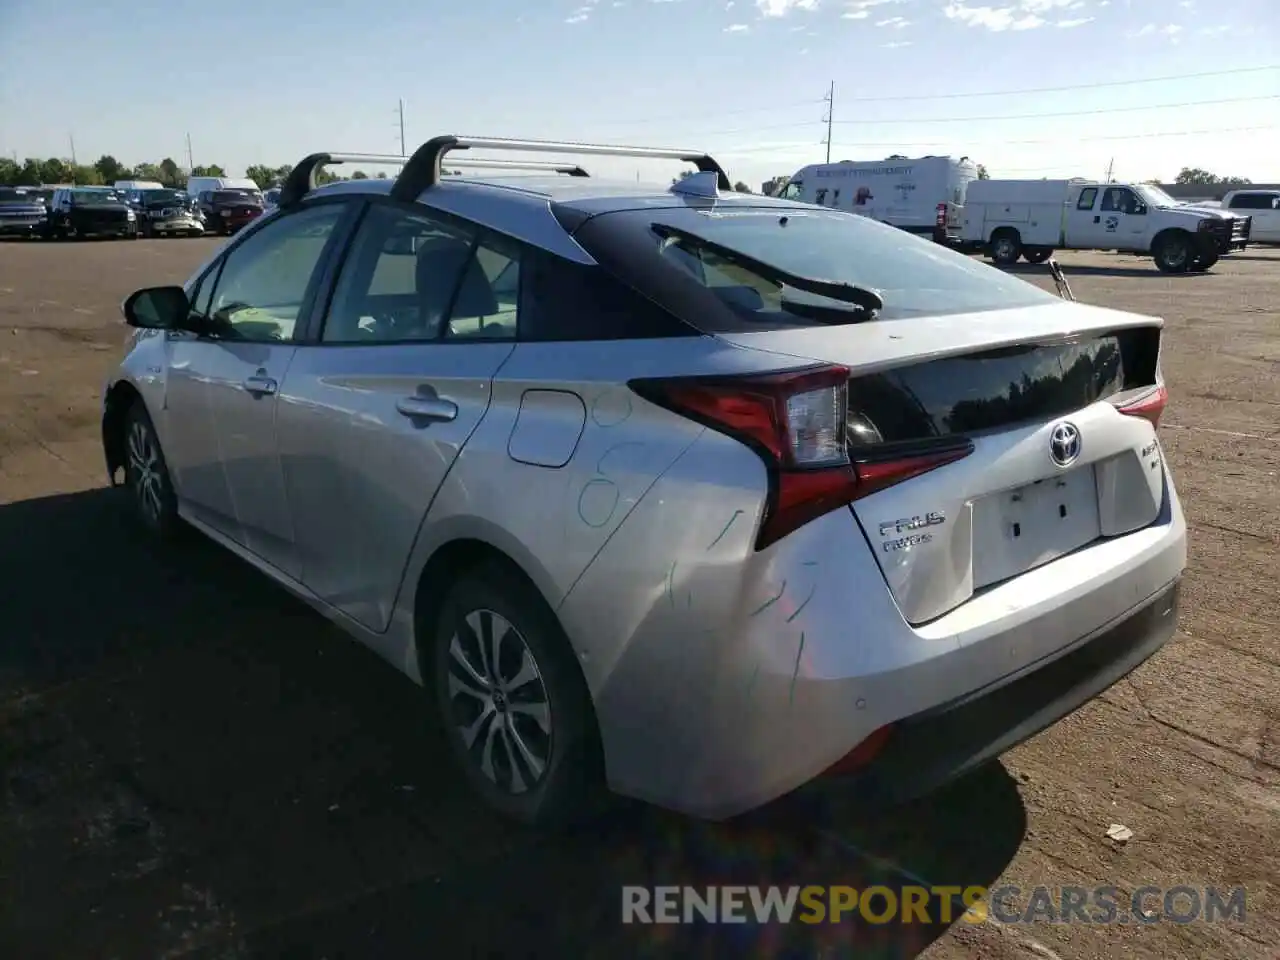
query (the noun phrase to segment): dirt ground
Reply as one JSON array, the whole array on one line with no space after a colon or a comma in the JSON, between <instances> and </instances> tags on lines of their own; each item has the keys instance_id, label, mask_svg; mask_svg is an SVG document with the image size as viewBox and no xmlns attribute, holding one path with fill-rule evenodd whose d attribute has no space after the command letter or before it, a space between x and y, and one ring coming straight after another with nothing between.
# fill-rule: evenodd
<instances>
[{"instance_id":1,"label":"dirt ground","mask_svg":"<svg viewBox=\"0 0 1280 960\"><path fill-rule=\"evenodd\" d=\"M197 542L164 556L134 538L106 488L99 436L100 385L124 341L119 302L136 286L181 281L214 250L214 240L0 244L0 956L17 958L553 956L671 956L1013 958L1268 958L1280 956L1280 280L1280 249L1229 257L1206 276L1165 277L1139 259L1094 253L1061 258L1080 300L1165 316L1164 368L1173 396L1161 432L1192 531L1179 635L1128 680L1003 759L932 798L889 815L859 816L835 804L789 802L731 825L706 825L632 805L569 837L534 837L480 813L451 774L413 686L220 548ZM620 925L621 884L797 883L901 886L919 877L931 884L1117 887L1246 887L1244 923L1006 924L642 927ZM1123 845L1105 836L1114 822L1134 831Z\"/></svg>"}]
</instances>

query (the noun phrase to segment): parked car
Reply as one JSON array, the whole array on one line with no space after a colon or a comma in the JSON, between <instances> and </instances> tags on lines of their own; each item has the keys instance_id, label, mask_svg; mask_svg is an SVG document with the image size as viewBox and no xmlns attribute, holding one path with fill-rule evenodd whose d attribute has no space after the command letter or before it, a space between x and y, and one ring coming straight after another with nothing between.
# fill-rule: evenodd
<instances>
[{"instance_id":1,"label":"parked car","mask_svg":"<svg viewBox=\"0 0 1280 960\"><path fill-rule=\"evenodd\" d=\"M1251 218L1252 226L1251 236L1254 241L1280 245L1280 190L1272 189L1241 189L1228 192L1223 198L1220 205L1234 213Z\"/></svg>"},{"instance_id":2,"label":"parked car","mask_svg":"<svg viewBox=\"0 0 1280 960\"><path fill-rule=\"evenodd\" d=\"M148 236L168 236L172 235L203 236L205 229L203 217L195 203L182 191L162 188L138 191L136 200L141 232Z\"/></svg>"},{"instance_id":3,"label":"parked car","mask_svg":"<svg viewBox=\"0 0 1280 960\"><path fill-rule=\"evenodd\" d=\"M256 192L243 189L202 191L198 196L197 202L207 229L220 234L230 235L263 214L264 209L260 196Z\"/></svg>"},{"instance_id":4,"label":"parked car","mask_svg":"<svg viewBox=\"0 0 1280 960\"><path fill-rule=\"evenodd\" d=\"M40 237L46 232L48 220L48 210L40 193L33 188L21 187L0 187L0 237L22 236L29 237Z\"/></svg>"},{"instance_id":5,"label":"parked car","mask_svg":"<svg viewBox=\"0 0 1280 960\"><path fill-rule=\"evenodd\" d=\"M1157 650L1174 632L1187 529L1156 429L1168 396L1159 364L1161 319L1061 300L1000 270L855 214L736 192L718 163L697 151L647 149L644 156L693 159L701 171L666 188L561 176L441 176L441 163L452 147L628 155L627 148L439 137L421 146L397 179L314 184L325 154L298 163L274 213L229 242L185 284L137 290L123 305L133 347L106 384L102 425L106 465L142 528L163 539L187 523L272 577L421 684L466 779L491 808L526 822L559 823L591 807L602 787L700 817L731 817L817 780L877 800L913 797L990 760L1102 692Z\"/></svg>"},{"instance_id":6,"label":"parked car","mask_svg":"<svg viewBox=\"0 0 1280 960\"><path fill-rule=\"evenodd\" d=\"M111 188L99 187L63 187L54 191L46 229L49 236L62 240L73 238L79 239L98 236L138 239L137 215L122 196Z\"/></svg>"}]
</instances>

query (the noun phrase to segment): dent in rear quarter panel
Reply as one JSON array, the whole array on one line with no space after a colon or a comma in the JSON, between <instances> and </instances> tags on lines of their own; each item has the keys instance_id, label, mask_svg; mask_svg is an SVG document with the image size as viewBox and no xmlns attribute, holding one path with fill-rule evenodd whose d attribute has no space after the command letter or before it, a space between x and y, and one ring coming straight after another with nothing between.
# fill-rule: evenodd
<instances>
[{"instance_id":1,"label":"dent in rear quarter panel","mask_svg":"<svg viewBox=\"0 0 1280 960\"><path fill-rule=\"evenodd\" d=\"M954 640L921 642L905 627L849 509L841 508L815 520L760 553L753 548L768 485L764 464L754 452L726 436L707 430L656 483L570 593L559 612L567 631L581 643L582 661L600 724L610 785L619 792L699 816L728 816L772 799L829 766L880 725L938 693L928 681L890 695L875 677L955 646Z\"/></svg>"}]
</instances>

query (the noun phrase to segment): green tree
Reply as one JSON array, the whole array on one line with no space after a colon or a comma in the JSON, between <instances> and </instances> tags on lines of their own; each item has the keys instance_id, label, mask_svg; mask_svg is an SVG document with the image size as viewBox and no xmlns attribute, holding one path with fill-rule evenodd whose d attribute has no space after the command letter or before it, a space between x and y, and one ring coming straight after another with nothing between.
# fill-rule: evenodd
<instances>
[{"instance_id":1,"label":"green tree","mask_svg":"<svg viewBox=\"0 0 1280 960\"><path fill-rule=\"evenodd\" d=\"M197 165L192 168L190 172L190 176L212 177L225 177L226 175L224 168L216 164L208 165Z\"/></svg>"},{"instance_id":2,"label":"green tree","mask_svg":"<svg viewBox=\"0 0 1280 960\"><path fill-rule=\"evenodd\" d=\"M175 188L185 186L186 177L173 159L166 157L159 164L160 177L158 179L167 186Z\"/></svg>"},{"instance_id":3,"label":"green tree","mask_svg":"<svg viewBox=\"0 0 1280 960\"><path fill-rule=\"evenodd\" d=\"M68 168L72 182L79 185L102 185L106 182L101 174L95 166L77 165Z\"/></svg>"},{"instance_id":4,"label":"green tree","mask_svg":"<svg viewBox=\"0 0 1280 960\"><path fill-rule=\"evenodd\" d=\"M110 184L117 180L127 179L130 171L112 155L102 155L92 166L99 176L101 181Z\"/></svg>"},{"instance_id":5,"label":"green tree","mask_svg":"<svg viewBox=\"0 0 1280 960\"><path fill-rule=\"evenodd\" d=\"M375 176L375 179L385 180L389 177L385 171L378 171Z\"/></svg>"},{"instance_id":6,"label":"green tree","mask_svg":"<svg viewBox=\"0 0 1280 960\"><path fill-rule=\"evenodd\" d=\"M4 157L0 159L0 185L10 186L18 184L22 168L15 159Z\"/></svg>"},{"instance_id":7,"label":"green tree","mask_svg":"<svg viewBox=\"0 0 1280 960\"><path fill-rule=\"evenodd\" d=\"M142 163L134 167L132 173L132 178L145 181L158 182L164 184L168 182L162 169L159 165L151 163Z\"/></svg>"},{"instance_id":8,"label":"green tree","mask_svg":"<svg viewBox=\"0 0 1280 960\"><path fill-rule=\"evenodd\" d=\"M1251 183L1250 179L1239 177L1220 177L1204 169L1183 167L1177 175L1174 182L1178 184L1211 185L1230 185L1234 184L1247 185Z\"/></svg>"},{"instance_id":9,"label":"green tree","mask_svg":"<svg viewBox=\"0 0 1280 960\"><path fill-rule=\"evenodd\" d=\"M750 187L744 181L739 181L733 184L733 188L735 192L744 193L751 193Z\"/></svg>"},{"instance_id":10,"label":"green tree","mask_svg":"<svg viewBox=\"0 0 1280 960\"><path fill-rule=\"evenodd\" d=\"M261 164L250 165L246 170L246 177L254 181L260 189L266 189L274 182L276 174L275 169Z\"/></svg>"},{"instance_id":11,"label":"green tree","mask_svg":"<svg viewBox=\"0 0 1280 960\"><path fill-rule=\"evenodd\" d=\"M369 179L368 174L360 170L355 170L352 174L350 179L355 180L364 180Z\"/></svg>"},{"instance_id":12,"label":"green tree","mask_svg":"<svg viewBox=\"0 0 1280 960\"><path fill-rule=\"evenodd\" d=\"M72 182L72 172L69 164L58 158L48 158L40 162L40 178L38 182L47 184Z\"/></svg>"},{"instance_id":13,"label":"green tree","mask_svg":"<svg viewBox=\"0 0 1280 960\"><path fill-rule=\"evenodd\" d=\"M989 173L984 164L977 164L977 179L982 180L990 179Z\"/></svg>"},{"instance_id":14,"label":"green tree","mask_svg":"<svg viewBox=\"0 0 1280 960\"><path fill-rule=\"evenodd\" d=\"M44 162L34 158L26 158L24 162L17 181L19 185L37 186L43 183Z\"/></svg>"}]
</instances>

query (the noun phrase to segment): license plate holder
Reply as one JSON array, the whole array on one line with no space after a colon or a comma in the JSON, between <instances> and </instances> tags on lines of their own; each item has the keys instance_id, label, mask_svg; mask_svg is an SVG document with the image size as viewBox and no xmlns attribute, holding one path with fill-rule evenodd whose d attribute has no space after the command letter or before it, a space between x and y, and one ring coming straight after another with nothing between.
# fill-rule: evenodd
<instances>
[{"instance_id":1,"label":"license plate holder","mask_svg":"<svg viewBox=\"0 0 1280 960\"><path fill-rule=\"evenodd\" d=\"M974 502L973 572L975 589L1005 580L1056 559L1099 538L1101 531L1094 466L1090 464L1017 488L989 495Z\"/></svg>"}]
</instances>

